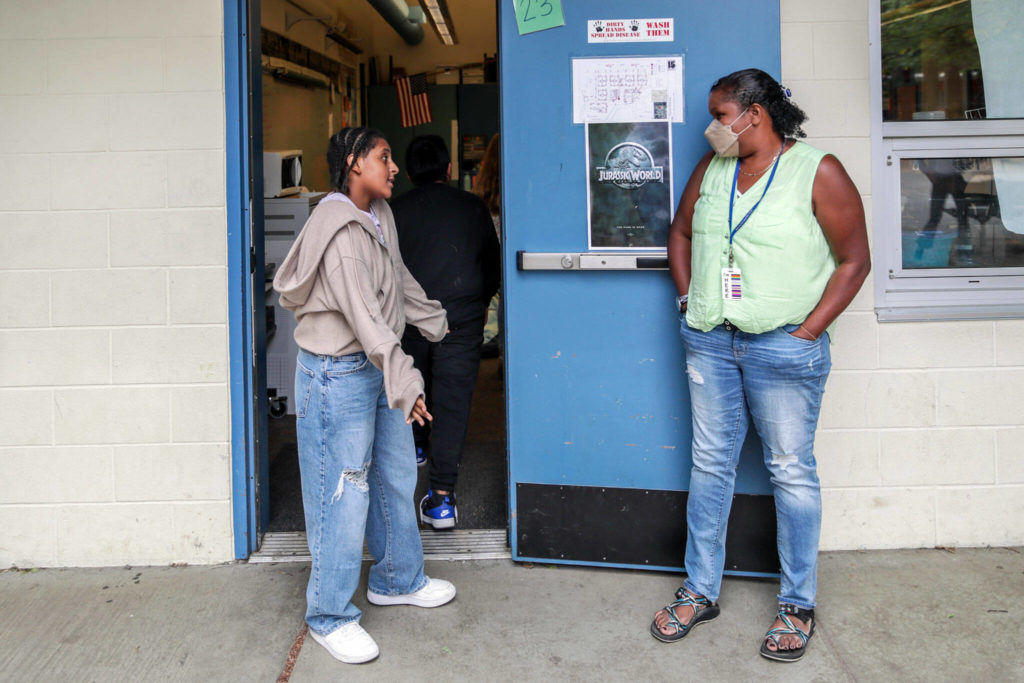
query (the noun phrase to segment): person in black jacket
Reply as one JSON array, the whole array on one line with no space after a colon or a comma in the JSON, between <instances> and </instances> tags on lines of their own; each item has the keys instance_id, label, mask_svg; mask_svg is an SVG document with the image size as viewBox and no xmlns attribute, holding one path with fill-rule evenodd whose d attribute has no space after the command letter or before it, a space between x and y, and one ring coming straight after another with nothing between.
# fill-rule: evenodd
<instances>
[{"instance_id":1,"label":"person in black jacket","mask_svg":"<svg viewBox=\"0 0 1024 683\"><path fill-rule=\"evenodd\" d=\"M449 185L451 166L447 148L441 136L429 135L415 138L406 149L406 169L415 187L392 202L402 258L413 277L420 283L429 298L439 300L446 311L451 332L440 342L428 342L413 325L407 328L402 340L402 349L413 358L424 379L429 410L434 416L433 424L413 427L419 465L430 461L430 488L420 504L420 520L436 529L454 528L457 518L454 489L465 440L472 397L479 368L480 350L487 308L500 283L500 249L489 211L482 199Z\"/></svg>"}]
</instances>

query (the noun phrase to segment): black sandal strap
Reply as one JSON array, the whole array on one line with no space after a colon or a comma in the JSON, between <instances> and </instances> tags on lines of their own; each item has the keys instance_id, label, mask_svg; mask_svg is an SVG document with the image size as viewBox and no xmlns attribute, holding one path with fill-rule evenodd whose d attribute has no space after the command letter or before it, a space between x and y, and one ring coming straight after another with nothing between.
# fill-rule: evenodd
<instances>
[{"instance_id":1,"label":"black sandal strap","mask_svg":"<svg viewBox=\"0 0 1024 683\"><path fill-rule=\"evenodd\" d=\"M676 602L683 601L688 604L691 603L704 607L709 606L713 603L705 596L701 595L692 594L685 589L685 587L681 587L675 592Z\"/></svg>"},{"instance_id":2,"label":"black sandal strap","mask_svg":"<svg viewBox=\"0 0 1024 683\"><path fill-rule=\"evenodd\" d=\"M792 604L780 604L779 609L779 615L785 615L794 616L801 621L807 623L815 618L815 613L813 608L809 609L801 608Z\"/></svg>"}]
</instances>

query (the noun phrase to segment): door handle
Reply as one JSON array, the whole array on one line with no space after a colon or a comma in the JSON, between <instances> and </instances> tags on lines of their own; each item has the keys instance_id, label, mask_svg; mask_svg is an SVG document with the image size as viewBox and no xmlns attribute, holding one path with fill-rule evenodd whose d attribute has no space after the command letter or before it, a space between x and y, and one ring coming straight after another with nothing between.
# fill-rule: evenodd
<instances>
[{"instance_id":1,"label":"door handle","mask_svg":"<svg viewBox=\"0 0 1024 683\"><path fill-rule=\"evenodd\" d=\"M580 253L550 252L528 252L520 250L517 254L517 269L521 271L544 270L664 270L668 269L667 255L657 252L646 253L624 252L584 252Z\"/></svg>"}]
</instances>

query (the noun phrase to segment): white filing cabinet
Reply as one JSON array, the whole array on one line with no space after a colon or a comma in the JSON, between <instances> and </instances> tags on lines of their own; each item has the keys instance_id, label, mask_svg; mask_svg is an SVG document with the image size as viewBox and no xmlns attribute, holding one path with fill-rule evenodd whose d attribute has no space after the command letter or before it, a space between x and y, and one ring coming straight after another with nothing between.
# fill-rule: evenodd
<instances>
[{"instance_id":1,"label":"white filing cabinet","mask_svg":"<svg viewBox=\"0 0 1024 683\"><path fill-rule=\"evenodd\" d=\"M285 197L264 199L264 231L265 261L267 265L273 264L279 268L314 207L326 193L313 192ZM275 334L268 340L266 360L267 388L276 390L277 397L287 397L286 414L295 414L294 387L294 375L298 347L294 339L295 320L292 313L280 306L278 293L272 291L267 298L267 306L274 305Z\"/></svg>"}]
</instances>

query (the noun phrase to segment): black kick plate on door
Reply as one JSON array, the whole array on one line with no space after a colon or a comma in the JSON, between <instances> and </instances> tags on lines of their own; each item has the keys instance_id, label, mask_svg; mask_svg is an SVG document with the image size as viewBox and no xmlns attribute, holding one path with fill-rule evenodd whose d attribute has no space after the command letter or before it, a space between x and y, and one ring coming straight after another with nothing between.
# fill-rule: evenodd
<instances>
[{"instance_id":1,"label":"black kick plate on door","mask_svg":"<svg viewBox=\"0 0 1024 683\"><path fill-rule=\"evenodd\" d=\"M528 558L682 568L684 563L686 536L686 492L662 490L516 483L517 556ZM780 567L777 553L775 505L772 495L735 494L733 498L726 545L725 571L778 574Z\"/></svg>"}]
</instances>

